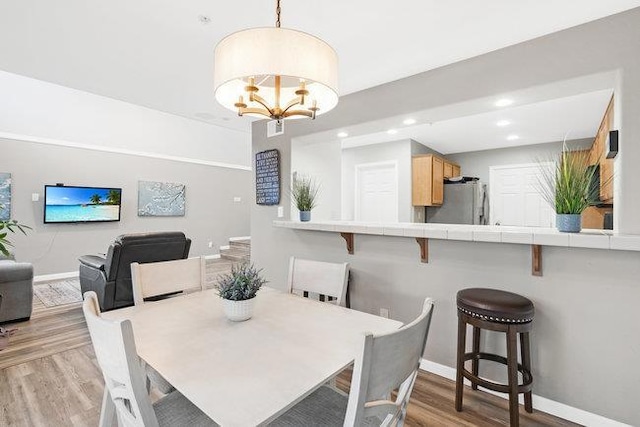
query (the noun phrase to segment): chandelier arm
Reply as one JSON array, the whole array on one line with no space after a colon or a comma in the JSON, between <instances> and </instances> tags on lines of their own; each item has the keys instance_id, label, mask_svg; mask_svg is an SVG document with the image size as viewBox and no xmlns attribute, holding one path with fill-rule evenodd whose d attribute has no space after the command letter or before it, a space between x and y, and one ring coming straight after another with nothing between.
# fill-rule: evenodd
<instances>
[{"instance_id":1,"label":"chandelier arm","mask_svg":"<svg viewBox=\"0 0 640 427\"><path fill-rule=\"evenodd\" d=\"M287 112L293 106L301 104L301 98L303 97L296 97L289 102L283 110L283 114Z\"/></svg>"},{"instance_id":2,"label":"chandelier arm","mask_svg":"<svg viewBox=\"0 0 640 427\"><path fill-rule=\"evenodd\" d=\"M266 101L261 97L255 93L252 93L250 100L253 101L257 102L263 106L272 115L274 114L273 110L268 105Z\"/></svg>"},{"instance_id":3,"label":"chandelier arm","mask_svg":"<svg viewBox=\"0 0 640 427\"><path fill-rule=\"evenodd\" d=\"M243 108L239 111L243 114L248 114L246 113L253 114L257 114L262 115L268 118L273 118L273 117L272 113L268 110L258 108L250 107L248 108Z\"/></svg>"},{"instance_id":4,"label":"chandelier arm","mask_svg":"<svg viewBox=\"0 0 640 427\"><path fill-rule=\"evenodd\" d=\"M315 114L313 112L306 110L292 110L284 113L282 115L284 118L292 116L301 115L306 116L311 118L315 118Z\"/></svg>"}]
</instances>

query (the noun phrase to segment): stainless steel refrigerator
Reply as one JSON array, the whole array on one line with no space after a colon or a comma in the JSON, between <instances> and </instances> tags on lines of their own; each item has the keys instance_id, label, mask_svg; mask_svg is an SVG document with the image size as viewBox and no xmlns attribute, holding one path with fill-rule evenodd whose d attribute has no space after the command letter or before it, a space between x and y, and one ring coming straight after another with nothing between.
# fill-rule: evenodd
<instances>
[{"instance_id":1,"label":"stainless steel refrigerator","mask_svg":"<svg viewBox=\"0 0 640 427\"><path fill-rule=\"evenodd\" d=\"M474 181L465 183L444 185L444 199L442 207L426 207L426 223L472 224L487 224L488 218L488 203L486 191L486 185L478 181Z\"/></svg>"}]
</instances>

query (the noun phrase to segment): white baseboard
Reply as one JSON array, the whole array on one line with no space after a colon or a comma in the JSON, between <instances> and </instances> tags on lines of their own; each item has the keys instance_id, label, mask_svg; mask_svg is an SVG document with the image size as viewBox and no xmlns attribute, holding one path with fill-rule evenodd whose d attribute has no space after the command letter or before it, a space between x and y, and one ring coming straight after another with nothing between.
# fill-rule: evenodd
<instances>
[{"instance_id":1,"label":"white baseboard","mask_svg":"<svg viewBox=\"0 0 640 427\"><path fill-rule=\"evenodd\" d=\"M74 271L72 272L68 272L52 274L34 276L34 283L38 283L56 280L66 279L71 278L75 278L79 276L79 271Z\"/></svg>"},{"instance_id":2,"label":"white baseboard","mask_svg":"<svg viewBox=\"0 0 640 427\"><path fill-rule=\"evenodd\" d=\"M533 394L533 403L534 409L580 424L587 426L602 427L632 427L626 424L564 404ZM424 359L422 359L420 365L420 369L454 381L456 378L456 369ZM483 391L505 399L509 397L505 394L496 392L482 388ZM523 396L520 394L520 403L523 403ZM465 384L470 385L469 381L465 380Z\"/></svg>"},{"instance_id":3,"label":"white baseboard","mask_svg":"<svg viewBox=\"0 0 640 427\"><path fill-rule=\"evenodd\" d=\"M212 255L207 255L203 257L207 260L212 259L220 259L221 255L219 254L214 254Z\"/></svg>"},{"instance_id":4,"label":"white baseboard","mask_svg":"<svg viewBox=\"0 0 640 427\"><path fill-rule=\"evenodd\" d=\"M223 245L225 246L221 246L220 245L219 250L228 250L230 249L230 245Z\"/></svg>"},{"instance_id":5,"label":"white baseboard","mask_svg":"<svg viewBox=\"0 0 640 427\"><path fill-rule=\"evenodd\" d=\"M232 237L228 239L230 242L234 241L251 240L251 236L242 236L240 237Z\"/></svg>"}]
</instances>

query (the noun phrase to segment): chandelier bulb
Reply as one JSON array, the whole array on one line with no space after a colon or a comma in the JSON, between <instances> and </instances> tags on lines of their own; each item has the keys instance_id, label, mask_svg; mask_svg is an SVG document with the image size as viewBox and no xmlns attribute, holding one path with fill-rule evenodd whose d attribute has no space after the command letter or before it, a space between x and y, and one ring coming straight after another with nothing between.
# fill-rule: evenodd
<instances>
[{"instance_id":1,"label":"chandelier bulb","mask_svg":"<svg viewBox=\"0 0 640 427\"><path fill-rule=\"evenodd\" d=\"M246 108L248 104L244 103L243 96L239 96L238 102L235 103L234 106L239 109ZM243 115L240 113L239 111L239 115Z\"/></svg>"}]
</instances>

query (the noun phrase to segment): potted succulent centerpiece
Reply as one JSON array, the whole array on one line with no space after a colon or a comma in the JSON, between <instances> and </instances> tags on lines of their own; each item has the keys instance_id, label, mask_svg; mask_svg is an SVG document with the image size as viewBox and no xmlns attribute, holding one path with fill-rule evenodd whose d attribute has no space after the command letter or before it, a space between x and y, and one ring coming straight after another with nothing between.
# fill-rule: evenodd
<instances>
[{"instance_id":1,"label":"potted succulent centerpiece","mask_svg":"<svg viewBox=\"0 0 640 427\"><path fill-rule=\"evenodd\" d=\"M217 287L219 295L223 300L223 310L228 319L234 321L243 321L252 318L254 304L257 292L267 282L260 274L262 270L257 270L253 264L245 263L233 265L231 273L220 276L218 279Z\"/></svg>"},{"instance_id":2,"label":"potted succulent centerpiece","mask_svg":"<svg viewBox=\"0 0 640 427\"><path fill-rule=\"evenodd\" d=\"M592 166L589 160L589 155L588 151L569 150L565 144L559 159L553 162L540 162L541 170L540 190L543 198L556 210L556 228L562 232L581 232L581 215L584 210L599 199L599 187L593 184L595 174L599 172L596 167ZM550 163L553 167L545 167Z\"/></svg>"},{"instance_id":3,"label":"potted succulent centerpiece","mask_svg":"<svg viewBox=\"0 0 640 427\"><path fill-rule=\"evenodd\" d=\"M301 176L303 177L295 177L292 182L292 187L291 194L292 200L295 204L297 209L299 210L300 220L304 222L310 221L311 214L311 210L316 206L319 188L319 185L310 177Z\"/></svg>"}]
</instances>

